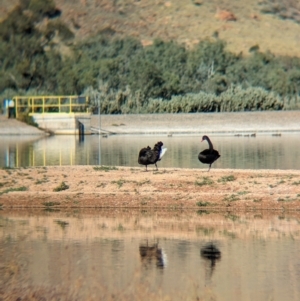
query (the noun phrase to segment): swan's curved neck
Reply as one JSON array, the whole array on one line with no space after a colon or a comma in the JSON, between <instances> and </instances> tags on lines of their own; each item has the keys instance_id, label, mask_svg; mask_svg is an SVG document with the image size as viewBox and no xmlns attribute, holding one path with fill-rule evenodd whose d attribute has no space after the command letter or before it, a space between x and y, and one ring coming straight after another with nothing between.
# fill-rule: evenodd
<instances>
[{"instance_id":1,"label":"swan's curved neck","mask_svg":"<svg viewBox=\"0 0 300 301\"><path fill-rule=\"evenodd\" d=\"M209 138L205 139L207 140L209 146L209 150L213 150L213 145Z\"/></svg>"}]
</instances>

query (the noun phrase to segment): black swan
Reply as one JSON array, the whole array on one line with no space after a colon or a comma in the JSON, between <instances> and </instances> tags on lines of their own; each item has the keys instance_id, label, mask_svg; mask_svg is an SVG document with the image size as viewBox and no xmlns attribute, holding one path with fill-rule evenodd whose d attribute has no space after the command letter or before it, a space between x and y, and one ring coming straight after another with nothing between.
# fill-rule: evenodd
<instances>
[{"instance_id":1,"label":"black swan","mask_svg":"<svg viewBox=\"0 0 300 301\"><path fill-rule=\"evenodd\" d=\"M209 145L209 149L206 149L199 153L198 157L199 161L206 164L210 164L208 171L209 171L213 162L217 160L220 156L219 152L218 151L213 149L213 145L208 136L204 135L201 142L205 140L207 141Z\"/></svg>"},{"instance_id":2,"label":"black swan","mask_svg":"<svg viewBox=\"0 0 300 301\"><path fill-rule=\"evenodd\" d=\"M155 164L156 168L157 171L158 169L156 162L161 160L162 156L163 156L167 149L168 148L163 148L163 143L160 141L156 143L153 149L152 149L148 146L140 150L138 158L138 163L146 166L146 172L147 170L147 165L154 164Z\"/></svg>"}]
</instances>

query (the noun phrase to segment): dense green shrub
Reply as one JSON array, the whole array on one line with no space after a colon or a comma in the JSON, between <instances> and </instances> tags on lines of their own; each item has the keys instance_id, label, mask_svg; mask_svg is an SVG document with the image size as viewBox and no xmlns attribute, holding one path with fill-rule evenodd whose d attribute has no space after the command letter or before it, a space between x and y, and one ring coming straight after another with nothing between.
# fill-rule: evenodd
<instances>
[{"instance_id":1,"label":"dense green shrub","mask_svg":"<svg viewBox=\"0 0 300 301\"><path fill-rule=\"evenodd\" d=\"M3 88L23 89L27 89L32 86L38 86L40 83L40 76L43 76L43 71L41 65L44 61L41 57L43 54L43 49L40 42L41 35L35 27L35 19L24 13L20 6L19 6L14 9L6 20L0 24L0 51L1 71L5 76L6 86Z\"/></svg>"},{"instance_id":2,"label":"dense green shrub","mask_svg":"<svg viewBox=\"0 0 300 301\"><path fill-rule=\"evenodd\" d=\"M0 36L3 41L11 44L12 47L14 40L16 36L21 36L25 39L31 36L36 33L34 22L37 20L33 16L29 14L25 14L21 6L16 6L10 13L7 18L0 24ZM28 44L30 43L25 43Z\"/></svg>"},{"instance_id":3,"label":"dense green shrub","mask_svg":"<svg viewBox=\"0 0 300 301\"><path fill-rule=\"evenodd\" d=\"M295 99L292 98L282 97L275 93L269 92L262 88L254 88L252 87L245 89L240 86L232 86L226 91L219 95L212 93L207 93L202 91L198 93L188 93L184 95L175 95L169 100L158 98L145 99L141 94L132 92L129 88L123 91L118 91L108 90L106 85L104 84L97 89L90 87L85 90L85 94L90 96L91 103L90 106L96 114L99 103L101 106L101 113L106 114L144 113L185 113L208 112L228 112L247 111L278 110L289 109L293 106L298 108L295 104Z\"/></svg>"},{"instance_id":4,"label":"dense green shrub","mask_svg":"<svg viewBox=\"0 0 300 301\"><path fill-rule=\"evenodd\" d=\"M227 111L227 112L234 111L249 111L272 110L280 110L284 108L283 98L277 94L272 92L269 92L262 88L253 88L253 87L245 89L241 88L241 86L232 86L232 87L220 95L221 108L220 108L222 112Z\"/></svg>"},{"instance_id":5,"label":"dense green shrub","mask_svg":"<svg viewBox=\"0 0 300 301\"><path fill-rule=\"evenodd\" d=\"M56 9L55 2L52 0L42 0L44 1L38 0L30 0L27 8L31 11L32 11L36 18L40 19L45 16L50 17L56 14Z\"/></svg>"},{"instance_id":6,"label":"dense green shrub","mask_svg":"<svg viewBox=\"0 0 300 301\"><path fill-rule=\"evenodd\" d=\"M190 93L183 96L173 96L170 101L165 101L154 99L149 101L149 108L151 112L164 113L162 112L171 113L184 113L207 112L223 112L246 111L269 110L280 110L284 108L284 103L283 98L274 93L270 93L261 88L252 88L244 89L240 86L231 86L230 88L220 95L202 92L196 93Z\"/></svg>"},{"instance_id":7,"label":"dense green shrub","mask_svg":"<svg viewBox=\"0 0 300 301\"><path fill-rule=\"evenodd\" d=\"M28 113L23 113L25 114L18 114L18 118L17 119L22 122L29 124L27 125L31 125L37 127L38 127L38 124L34 121L33 117L28 115Z\"/></svg>"},{"instance_id":8,"label":"dense green shrub","mask_svg":"<svg viewBox=\"0 0 300 301\"><path fill-rule=\"evenodd\" d=\"M74 34L64 23L59 20L48 21L47 27L44 33L45 37L50 41L51 39L55 37L56 32L57 32L59 37L63 40L69 40L73 38L74 38Z\"/></svg>"}]
</instances>

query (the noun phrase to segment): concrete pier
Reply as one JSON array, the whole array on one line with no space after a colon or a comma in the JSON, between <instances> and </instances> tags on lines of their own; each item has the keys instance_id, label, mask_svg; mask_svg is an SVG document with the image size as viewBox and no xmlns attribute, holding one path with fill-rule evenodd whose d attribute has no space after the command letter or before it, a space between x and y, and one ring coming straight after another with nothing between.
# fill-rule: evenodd
<instances>
[{"instance_id":1,"label":"concrete pier","mask_svg":"<svg viewBox=\"0 0 300 301\"><path fill-rule=\"evenodd\" d=\"M91 134L91 113L61 113L57 114L49 113L45 113L43 114L32 114L32 116L41 129L51 134L60 135L74 135L78 134L87 135Z\"/></svg>"},{"instance_id":2,"label":"concrete pier","mask_svg":"<svg viewBox=\"0 0 300 301\"><path fill-rule=\"evenodd\" d=\"M47 135L51 134L56 135L75 135L79 134L83 135L87 135L91 134L91 117L90 113L57 114L50 114L36 114L33 116L34 120L38 125L38 128L27 124L18 120L14 118L9 118L4 115L0 115L0 135ZM79 133L80 128L83 132Z\"/></svg>"}]
</instances>

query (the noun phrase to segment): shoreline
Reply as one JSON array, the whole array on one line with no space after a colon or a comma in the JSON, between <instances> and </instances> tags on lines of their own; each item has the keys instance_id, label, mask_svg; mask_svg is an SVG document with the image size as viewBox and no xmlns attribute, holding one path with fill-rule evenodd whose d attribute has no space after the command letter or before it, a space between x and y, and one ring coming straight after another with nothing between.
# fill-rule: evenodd
<instances>
[{"instance_id":1,"label":"shoreline","mask_svg":"<svg viewBox=\"0 0 300 301\"><path fill-rule=\"evenodd\" d=\"M12 209L41 208L47 210L85 208L131 208L143 210L157 209L170 210L180 210L227 211L240 212L260 210L275 210L283 212L291 211L300 213L300 171L294 170L250 170L214 169L209 172L196 169L166 168L156 171L152 169L145 173L144 168L128 167L93 166L51 166L47 167L35 167L8 169L0 169L0 176L2 180L0 191L0 206L2 210Z\"/></svg>"}]
</instances>

